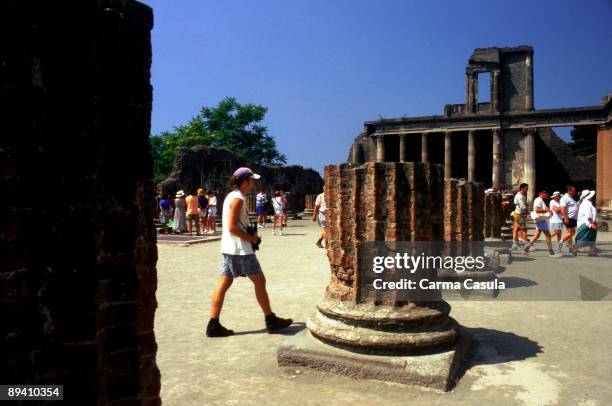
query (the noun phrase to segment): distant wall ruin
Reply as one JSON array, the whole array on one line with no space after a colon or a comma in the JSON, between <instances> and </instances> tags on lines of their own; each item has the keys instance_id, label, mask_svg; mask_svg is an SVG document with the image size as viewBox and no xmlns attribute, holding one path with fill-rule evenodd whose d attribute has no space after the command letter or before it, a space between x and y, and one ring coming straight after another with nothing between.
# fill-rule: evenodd
<instances>
[{"instance_id":1,"label":"distant wall ruin","mask_svg":"<svg viewBox=\"0 0 612 406\"><path fill-rule=\"evenodd\" d=\"M160 183L158 187L162 192L174 195L177 190L183 190L187 192L195 188L204 187L208 190L215 190L220 193L222 198L227 192L227 183L230 177L236 169L242 166L247 166L262 176L258 182L258 187L264 187L270 192L280 188L291 194L292 210L303 210L305 206L305 196L322 193L323 189L323 179L315 170L295 165L291 166L264 166L256 164L226 149L219 149L207 146L198 146L190 148L178 149L172 172L168 178ZM254 193L258 193L257 189Z\"/></svg>"}]
</instances>

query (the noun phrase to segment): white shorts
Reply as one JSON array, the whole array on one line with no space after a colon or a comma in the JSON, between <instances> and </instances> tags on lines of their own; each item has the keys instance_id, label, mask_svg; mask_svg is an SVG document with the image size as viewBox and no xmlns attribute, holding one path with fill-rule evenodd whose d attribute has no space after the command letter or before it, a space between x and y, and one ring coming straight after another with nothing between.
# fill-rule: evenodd
<instances>
[{"instance_id":1,"label":"white shorts","mask_svg":"<svg viewBox=\"0 0 612 406\"><path fill-rule=\"evenodd\" d=\"M562 231L563 227L563 223L552 223L551 221L550 226L550 230L553 231Z\"/></svg>"},{"instance_id":2,"label":"white shorts","mask_svg":"<svg viewBox=\"0 0 612 406\"><path fill-rule=\"evenodd\" d=\"M216 217L217 215L217 208L215 207L209 207L208 210L208 216L211 217Z\"/></svg>"}]
</instances>

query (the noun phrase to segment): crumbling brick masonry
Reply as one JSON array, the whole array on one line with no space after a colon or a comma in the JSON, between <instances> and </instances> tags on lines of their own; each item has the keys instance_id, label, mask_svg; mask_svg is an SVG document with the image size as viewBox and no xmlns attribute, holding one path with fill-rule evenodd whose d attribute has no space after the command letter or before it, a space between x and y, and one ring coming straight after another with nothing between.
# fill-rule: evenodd
<instances>
[{"instance_id":1,"label":"crumbling brick masonry","mask_svg":"<svg viewBox=\"0 0 612 406\"><path fill-rule=\"evenodd\" d=\"M152 158L149 138L152 91L150 82L152 10L148 7L130 0L28 1L3 1L0 6L0 30L5 41L0 56L0 107L3 133L0 142L0 231L1 268L0 275L0 382L7 384L64 384L64 399L79 405L159 405L160 374L156 365L156 343L153 328L156 299L156 238L153 223L155 204L152 183Z\"/></svg>"}]
</instances>

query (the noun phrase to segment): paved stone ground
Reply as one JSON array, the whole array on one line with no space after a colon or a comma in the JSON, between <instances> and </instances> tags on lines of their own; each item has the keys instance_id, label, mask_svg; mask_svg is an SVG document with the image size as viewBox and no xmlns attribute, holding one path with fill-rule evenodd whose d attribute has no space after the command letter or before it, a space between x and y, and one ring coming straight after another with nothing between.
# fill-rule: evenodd
<instances>
[{"instance_id":1,"label":"paved stone ground","mask_svg":"<svg viewBox=\"0 0 612 406\"><path fill-rule=\"evenodd\" d=\"M244 279L237 280L228 293L221 319L226 326L238 332L234 337L208 340L202 333L208 317L211 292L218 276L219 258L219 241L185 247L159 244L157 309L155 329L158 345L158 362L162 375L162 400L167 405L233 405L292 404L309 405L359 404L431 404L468 405L493 402L497 405L606 405L612 403L612 389L609 383L612 372L612 301L595 302L545 301L453 301L453 316L471 331L475 339L470 360L459 383L453 391L446 393L384 382L360 381L328 374L318 374L302 370L282 371L276 367L276 349L285 336L265 334L262 314L255 300L251 283ZM290 316L297 322L287 334L294 334L301 329L322 295L329 278L329 270L324 250L314 247L314 241L319 230L310 221L292 221L284 237L272 237L270 228L264 231L262 248L258 256L266 275L273 308L281 316ZM584 270L588 278L605 286L612 287L612 233L599 233L605 257L548 259L540 250L508 267L503 275L510 283L513 297L528 299L561 286L560 298L579 294L577 275Z\"/></svg>"}]
</instances>

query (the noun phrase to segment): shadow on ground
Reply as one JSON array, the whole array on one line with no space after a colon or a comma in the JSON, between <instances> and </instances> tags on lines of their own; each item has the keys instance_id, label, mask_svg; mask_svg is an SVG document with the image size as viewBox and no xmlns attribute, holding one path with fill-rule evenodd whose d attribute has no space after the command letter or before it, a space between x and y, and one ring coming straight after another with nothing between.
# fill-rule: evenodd
<instances>
[{"instance_id":1,"label":"shadow on ground","mask_svg":"<svg viewBox=\"0 0 612 406\"><path fill-rule=\"evenodd\" d=\"M529 358L535 357L542 352L542 347L535 341L523 336L508 332L484 328L466 328L472 339L470 348L468 352L467 358L458 374L459 381L471 367L481 365L501 364L507 362L523 360Z\"/></svg>"},{"instance_id":2,"label":"shadow on ground","mask_svg":"<svg viewBox=\"0 0 612 406\"><path fill-rule=\"evenodd\" d=\"M279 335L292 336L296 334L305 328L305 322L294 322L291 326L281 331L273 333ZM233 334L235 335L259 334L267 333L267 329L263 328L262 329L242 331L238 331Z\"/></svg>"},{"instance_id":3,"label":"shadow on ground","mask_svg":"<svg viewBox=\"0 0 612 406\"><path fill-rule=\"evenodd\" d=\"M533 281L533 280L520 277L503 277L499 278L499 280L504 282L507 289L510 288L527 287L537 285L537 282Z\"/></svg>"}]
</instances>

